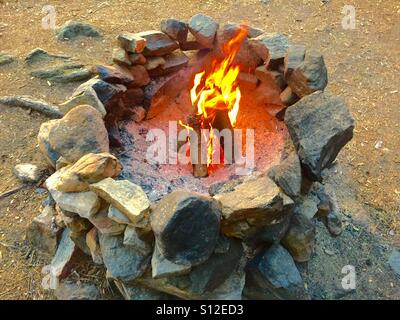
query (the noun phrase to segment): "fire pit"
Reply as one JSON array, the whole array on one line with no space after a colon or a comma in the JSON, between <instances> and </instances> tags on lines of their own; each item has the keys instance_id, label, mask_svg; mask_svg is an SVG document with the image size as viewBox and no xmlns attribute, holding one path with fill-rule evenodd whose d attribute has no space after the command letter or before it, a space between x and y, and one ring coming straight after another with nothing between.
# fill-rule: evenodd
<instances>
[{"instance_id":1,"label":"fire pit","mask_svg":"<svg viewBox=\"0 0 400 320\"><path fill-rule=\"evenodd\" d=\"M69 100L61 106L66 113L63 118L43 124L39 134L39 147L57 170L45 183L55 201L58 218L66 228L47 276L56 283L68 275L75 250L79 248L90 256L94 262L105 265L108 275L127 299L177 297L187 299L212 298L216 299L262 298L308 298L295 263L308 261L312 255L315 243L314 219L321 219L334 237L341 233L341 219L333 195L326 192L323 183L323 171L330 166L343 146L352 138L354 121L342 99L324 92L327 82L327 71L321 54L304 46L291 44L283 34L271 33L242 24L227 24L222 27L210 17L198 13L188 23L171 18L161 22L161 30L122 34L118 36L119 47L113 53L114 66L96 66L98 77L79 86ZM72 126L80 129L81 135L74 136L67 134ZM110 154L109 143L116 157Z\"/></svg>"}]
</instances>

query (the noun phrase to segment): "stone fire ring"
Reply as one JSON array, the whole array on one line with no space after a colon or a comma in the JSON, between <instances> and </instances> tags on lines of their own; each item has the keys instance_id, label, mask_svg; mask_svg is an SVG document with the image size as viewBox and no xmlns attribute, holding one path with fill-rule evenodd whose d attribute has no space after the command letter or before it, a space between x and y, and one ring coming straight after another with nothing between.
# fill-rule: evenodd
<instances>
[{"instance_id":1,"label":"stone fire ring","mask_svg":"<svg viewBox=\"0 0 400 320\"><path fill-rule=\"evenodd\" d=\"M98 76L81 85L60 108L66 114L60 119L52 120L41 125L38 138L40 149L56 171L45 183L53 201L32 223L27 232L28 240L54 255L47 277L54 289L68 277L80 249L91 258L95 264L104 264L108 278L113 280L126 299L240 299L244 297L252 299L286 298L307 299L308 295L295 262L307 262L312 256L315 243L314 218L322 219L333 236L341 233L341 219L333 195L326 192L323 183L323 171L330 166L343 146L353 137L354 121L342 98L324 92L327 82L327 73L323 58L319 53L299 45L291 45L284 35L246 26L248 35L238 55L239 62L247 64L250 79L260 82L274 80L281 89L282 109L277 116L283 117L290 136L287 142L280 163L262 174L243 177L212 188L209 195L176 189L156 203L151 203L141 187L120 177L122 166L117 158L110 154L110 144L117 147L120 141L117 123L129 114L136 122L156 115L160 106L159 99L168 94L159 79L171 79L190 62L184 50L215 51L240 25L230 23L222 27L210 17L197 13L188 23L173 19L162 20L160 31L121 34L118 38L119 47L113 53L114 66L96 66ZM38 239L35 232L39 228L46 229L47 237ZM49 229L47 221L56 222Z\"/></svg>"}]
</instances>

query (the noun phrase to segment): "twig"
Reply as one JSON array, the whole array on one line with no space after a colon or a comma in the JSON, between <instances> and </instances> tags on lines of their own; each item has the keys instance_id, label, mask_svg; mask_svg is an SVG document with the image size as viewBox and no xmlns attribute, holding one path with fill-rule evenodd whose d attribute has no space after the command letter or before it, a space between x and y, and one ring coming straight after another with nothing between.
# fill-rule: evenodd
<instances>
[{"instance_id":1,"label":"twig","mask_svg":"<svg viewBox=\"0 0 400 320\"><path fill-rule=\"evenodd\" d=\"M24 188L26 186L24 185L20 186L19 186L10 190L0 194L0 200L1 200L11 195Z\"/></svg>"},{"instance_id":2,"label":"twig","mask_svg":"<svg viewBox=\"0 0 400 320\"><path fill-rule=\"evenodd\" d=\"M4 97L0 97L0 103L8 106L21 107L27 109L31 109L46 115L52 118L62 118L63 114L57 106L50 105L46 102L39 100L35 100L28 96L6 96Z\"/></svg>"}]
</instances>

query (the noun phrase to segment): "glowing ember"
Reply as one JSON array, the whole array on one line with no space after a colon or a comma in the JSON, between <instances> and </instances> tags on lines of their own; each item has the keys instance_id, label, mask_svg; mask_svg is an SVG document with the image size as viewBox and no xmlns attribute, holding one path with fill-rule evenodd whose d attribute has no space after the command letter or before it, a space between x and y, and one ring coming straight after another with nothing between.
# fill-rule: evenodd
<instances>
[{"instance_id":1,"label":"glowing ember","mask_svg":"<svg viewBox=\"0 0 400 320\"><path fill-rule=\"evenodd\" d=\"M226 112L232 129L235 125L239 110L241 96L241 92L236 80L240 70L239 66L232 63L239 50L241 44L247 35L247 31L243 28L239 28L235 35L222 47L224 59L213 58L210 72L203 71L195 75L194 80L194 84L190 92L191 101L200 120L200 126L204 129L210 129L210 134L207 141L207 158L207 165L210 169L214 151L213 135L212 128L218 112ZM189 126L181 124L187 128Z\"/></svg>"}]
</instances>

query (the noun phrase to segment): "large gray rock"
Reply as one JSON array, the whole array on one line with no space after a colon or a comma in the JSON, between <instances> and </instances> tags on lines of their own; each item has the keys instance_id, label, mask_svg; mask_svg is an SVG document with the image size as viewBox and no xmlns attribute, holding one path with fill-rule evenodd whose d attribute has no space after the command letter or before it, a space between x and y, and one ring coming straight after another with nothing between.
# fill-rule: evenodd
<instances>
[{"instance_id":1,"label":"large gray rock","mask_svg":"<svg viewBox=\"0 0 400 320\"><path fill-rule=\"evenodd\" d=\"M248 299L305 299L307 296L305 292L302 278L290 254L280 245L274 245L256 257L249 265L246 275L246 285L244 290L244 294Z\"/></svg>"},{"instance_id":2,"label":"large gray rock","mask_svg":"<svg viewBox=\"0 0 400 320\"><path fill-rule=\"evenodd\" d=\"M89 87L84 91L78 94L71 96L68 100L61 104L59 106L64 115L74 108L81 105L89 105L93 107L102 114L103 118L107 113L103 104L98 97L96 92L93 88Z\"/></svg>"},{"instance_id":3,"label":"large gray rock","mask_svg":"<svg viewBox=\"0 0 400 320\"><path fill-rule=\"evenodd\" d=\"M55 209L50 206L46 206L42 211L39 216L35 217L28 227L26 233L26 238L34 248L35 248L50 255L54 255L57 249L58 238L62 231L60 227L55 224L54 218L56 214Z\"/></svg>"},{"instance_id":4,"label":"large gray rock","mask_svg":"<svg viewBox=\"0 0 400 320\"><path fill-rule=\"evenodd\" d=\"M219 25L215 20L210 17L200 13L192 17L189 22L189 28L190 32L194 35L197 41L202 45L207 48L212 48L215 36L218 29Z\"/></svg>"},{"instance_id":5,"label":"large gray rock","mask_svg":"<svg viewBox=\"0 0 400 320\"><path fill-rule=\"evenodd\" d=\"M287 109L285 116L285 122L291 137L296 148L303 167L311 179L318 181L322 181L321 171L327 167L332 163L343 146L353 138L354 120L342 98L323 92L317 92L303 98L298 102Z\"/></svg>"},{"instance_id":6,"label":"large gray rock","mask_svg":"<svg viewBox=\"0 0 400 320\"><path fill-rule=\"evenodd\" d=\"M0 52L0 66L1 66L13 63L16 59L13 55L5 53L6 52Z\"/></svg>"},{"instance_id":7,"label":"large gray rock","mask_svg":"<svg viewBox=\"0 0 400 320\"><path fill-rule=\"evenodd\" d=\"M101 299L101 295L99 290L96 285L92 283L80 282L62 281L54 292L55 296L56 296L57 300L97 300Z\"/></svg>"},{"instance_id":8,"label":"large gray rock","mask_svg":"<svg viewBox=\"0 0 400 320\"><path fill-rule=\"evenodd\" d=\"M307 50L305 56L303 63L296 67L289 73L287 69L285 69L285 77L286 81L294 93L299 97L303 97L312 93L319 90L323 91L327 85L328 79L327 71L324 60L322 55L316 51L312 50ZM287 68L286 63L285 66Z\"/></svg>"},{"instance_id":9,"label":"large gray rock","mask_svg":"<svg viewBox=\"0 0 400 320\"><path fill-rule=\"evenodd\" d=\"M25 58L25 63L29 66L35 65L41 63L41 64L45 63L64 62L71 59L69 56L62 55L58 54L53 54L49 53L43 49L40 48L36 48L31 51L28 54Z\"/></svg>"},{"instance_id":10,"label":"large gray rock","mask_svg":"<svg viewBox=\"0 0 400 320\"><path fill-rule=\"evenodd\" d=\"M100 79L109 83L116 84L120 84L129 85L133 83L134 82L134 78L127 68L117 65L113 66L97 65L95 66L96 72L99 76Z\"/></svg>"},{"instance_id":11,"label":"large gray rock","mask_svg":"<svg viewBox=\"0 0 400 320\"><path fill-rule=\"evenodd\" d=\"M284 214L292 209L293 203L291 199L281 192L280 188L267 176L263 175L262 176L254 177L234 187L233 191L217 194L214 198L220 201L222 208L222 231L225 235L238 238L243 239L255 233L261 228L279 222L282 218Z\"/></svg>"},{"instance_id":12,"label":"large gray rock","mask_svg":"<svg viewBox=\"0 0 400 320\"><path fill-rule=\"evenodd\" d=\"M287 158L282 161L279 165L275 166L269 170L268 175L288 196L294 199L300 195L302 178L301 171L301 167L298 155L293 151Z\"/></svg>"},{"instance_id":13,"label":"large gray rock","mask_svg":"<svg viewBox=\"0 0 400 320\"><path fill-rule=\"evenodd\" d=\"M288 49L284 59L284 70L285 80L286 80L291 77L292 73L304 63L304 60L306 52L306 47L303 45L291 45Z\"/></svg>"},{"instance_id":14,"label":"large gray rock","mask_svg":"<svg viewBox=\"0 0 400 320\"><path fill-rule=\"evenodd\" d=\"M152 253L153 249L154 237L150 230L145 230L137 227L127 226L124 233L124 237L123 244L127 246L130 246L140 252L146 255Z\"/></svg>"},{"instance_id":15,"label":"large gray rock","mask_svg":"<svg viewBox=\"0 0 400 320\"><path fill-rule=\"evenodd\" d=\"M161 253L156 244L155 246L151 262L152 268L152 276L154 279L166 277L182 275L187 274L191 271L191 266L180 265L172 262L165 258Z\"/></svg>"},{"instance_id":16,"label":"large gray rock","mask_svg":"<svg viewBox=\"0 0 400 320\"><path fill-rule=\"evenodd\" d=\"M197 265L202 263L208 259L212 253L217 242L218 238L220 223L220 210L217 202L213 199L200 194L187 192L182 190L177 190L164 197L157 205L151 213L151 226L154 232L157 243L162 254L169 260L177 264L190 265Z\"/></svg>"},{"instance_id":17,"label":"large gray rock","mask_svg":"<svg viewBox=\"0 0 400 320\"><path fill-rule=\"evenodd\" d=\"M31 76L39 79L43 79L48 81L51 83L64 83L75 82L79 81L86 80L92 76L92 72L81 64L77 63L68 63L70 62L59 65L46 67L34 70L30 72Z\"/></svg>"},{"instance_id":18,"label":"large gray rock","mask_svg":"<svg viewBox=\"0 0 400 320\"><path fill-rule=\"evenodd\" d=\"M124 214L131 222L131 224L139 227L143 227L142 223L149 211L150 203L145 193L141 187L127 180L114 180L111 178L107 178L99 182L90 186L91 190L97 193L98 195Z\"/></svg>"},{"instance_id":19,"label":"large gray rock","mask_svg":"<svg viewBox=\"0 0 400 320\"><path fill-rule=\"evenodd\" d=\"M163 32L154 30L149 30L151 31L146 31L138 33L136 35L146 40L146 44L143 53L146 56L162 56L166 54L170 53L179 48L178 43L173 40L167 35Z\"/></svg>"},{"instance_id":20,"label":"large gray rock","mask_svg":"<svg viewBox=\"0 0 400 320\"><path fill-rule=\"evenodd\" d=\"M171 38L181 43L186 41L188 33L188 24L182 21L175 19L172 18L168 19L163 19L161 22L161 31L168 35Z\"/></svg>"},{"instance_id":21,"label":"large gray rock","mask_svg":"<svg viewBox=\"0 0 400 320\"><path fill-rule=\"evenodd\" d=\"M40 128L38 137L39 147L49 161L54 167L57 160L61 156L66 160L71 163L75 162L88 153L94 153L109 152L109 145L108 134L103 122L101 114L97 110L90 106L86 105L82 105L71 110L61 119L45 122Z\"/></svg>"},{"instance_id":22,"label":"large gray rock","mask_svg":"<svg viewBox=\"0 0 400 320\"><path fill-rule=\"evenodd\" d=\"M297 213L293 215L289 229L286 234L282 240L283 245L290 253L295 261L300 262L304 262L309 261L314 250L315 244L315 227L313 223L308 218L301 214Z\"/></svg>"},{"instance_id":23,"label":"large gray rock","mask_svg":"<svg viewBox=\"0 0 400 320\"><path fill-rule=\"evenodd\" d=\"M268 49L270 58L270 64L273 66L279 63L283 62L283 60L289 47L289 41L287 37L282 34L278 33L263 33L254 39L259 41Z\"/></svg>"},{"instance_id":24,"label":"large gray rock","mask_svg":"<svg viewBox=\"0 0 400 320\"><path fill-rule=\"evenodd\" d=\"M399 278L400 276L400 251L396 249L394 249L391 253L389 257L389 264L392 269L396 274Z\"/></svg>"},{"instance_id":25,"label":"large gray rock","mask_svg":"<svg viewBox=\"0 0 400 320\"><path fill-rule=\"evenodd\" d=\"M77 21L70 20L65 22L63 26L58 30L57 29L56 35L57 39L62 41L67 40L74 40L78 37L89 37L96 38L102 36L101 32L94 27L89 24Z\"/></svg>"},{"instance_id":26,"label":"large gray rock","mask_svg":"<svg viewBox=\"0 0 400 320\"><path fill-rule=\"evenodd\" d=\"M92 216L97 212L100 207L100 200L96 194L92 191L82 192L74 192L70 193L58 191L56 187L61 177L62 171L65 170L64 168L56 172L46 180L46 186L54 200L58 204L61 209L78 214L84 218L88 218Z\"/></svg>"},{"instance_id":27,"label":"large gray rock","mask_svg":"<svg viewBox=\"0 0 400 320\"><path fill-rule=\"evenodd\" d=\"M23 182L31 183L35 183L39 181L42 178L43 172L38 166L32 164L26 163L22 163L24 164L17 164L14 168L14 173L17 177L19 179Z\"/></svg>"},{"instance_id":28,"label":"large gray rock","mask_svg":"<svg viewBox=\"0 0 400 320\"><path fill-rule=\"evenodd\" d=\"M123 243L123 236L112 236L99 234L99 239L104 265L105 265L110 276L114 279L125 281L129 281L141 276L149 264L151 255L144 255L133 248L129 246L125 246Z\"/></svg>"}]
</instances>

